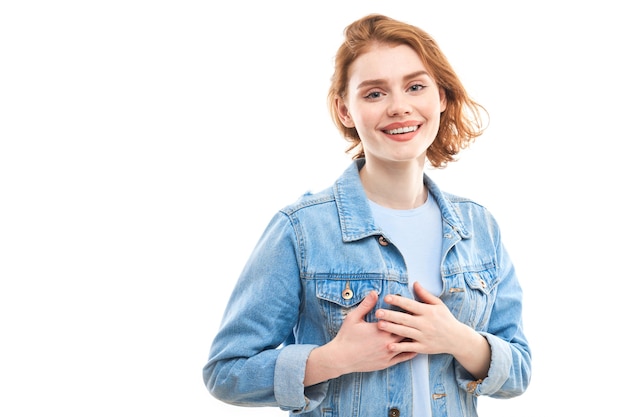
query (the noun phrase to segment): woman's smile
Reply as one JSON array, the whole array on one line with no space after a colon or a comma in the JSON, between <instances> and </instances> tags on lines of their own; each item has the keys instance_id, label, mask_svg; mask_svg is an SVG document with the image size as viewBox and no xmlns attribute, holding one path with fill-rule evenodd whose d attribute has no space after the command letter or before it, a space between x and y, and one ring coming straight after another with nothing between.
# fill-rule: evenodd
<instances>
[{"instance_id":1,"label":"woman's smile","mask_svg":"<svg viewBox=\"0 0 626 417\"><path fill-rule=\"evenodd\" d=\"M409 122L401 123L394 123L380 130L391 139L395 141L408 141L414 138L418 131L421 125L413 121Z\"/></svg>"}]
</instances>

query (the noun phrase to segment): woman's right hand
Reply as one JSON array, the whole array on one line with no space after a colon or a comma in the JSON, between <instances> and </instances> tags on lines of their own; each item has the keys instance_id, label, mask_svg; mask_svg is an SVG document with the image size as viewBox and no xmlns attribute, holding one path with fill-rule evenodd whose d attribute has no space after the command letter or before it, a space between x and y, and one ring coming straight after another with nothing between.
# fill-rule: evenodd
<instances>
[{"instance_id":1,"label":"woman's right hand","mask_svg":"<svg viewBox=\"0 0 626 417\"><path fill-rule=\"evenodd\" d=\"M309 386L353 372L367 372L381 370L415 357L417 353L413 352L391 351L388 346L402 341L404 338L378 329L377 323L370 323L365 320L366 315L374 309L378 300L378 294L374 290L364 298L362 302L347 315L336 337L328 343L313 350L308 359L305 374L304 385Z\"/></svg>"}]
</instances>

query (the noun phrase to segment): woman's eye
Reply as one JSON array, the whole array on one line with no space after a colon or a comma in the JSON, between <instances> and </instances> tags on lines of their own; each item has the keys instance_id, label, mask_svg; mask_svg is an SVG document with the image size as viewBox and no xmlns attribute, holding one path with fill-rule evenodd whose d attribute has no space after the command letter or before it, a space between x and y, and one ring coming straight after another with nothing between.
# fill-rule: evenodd
<instances>
[{"instance_id":1,"label":"woman's eye","mask_svg":"<svg viewBox=\"0 0 626 417\"><path fill-rule=\"evenodd\" d=\"M376 99L382 96L381 92L374 91L376 92L371 92L364 97L367 99Z\"/></svg>"},{"instance_id":2,"label":"woman's eye","mask_svg":"<svg viewBox=\"0 0 626 417\"><path fill-rule=\"evenodd\" d=\"M425 88L425 86L421 84L415 84L410 87L409 88L410 91L419 91L424 88Z\"/></svg>"}]
</instances>

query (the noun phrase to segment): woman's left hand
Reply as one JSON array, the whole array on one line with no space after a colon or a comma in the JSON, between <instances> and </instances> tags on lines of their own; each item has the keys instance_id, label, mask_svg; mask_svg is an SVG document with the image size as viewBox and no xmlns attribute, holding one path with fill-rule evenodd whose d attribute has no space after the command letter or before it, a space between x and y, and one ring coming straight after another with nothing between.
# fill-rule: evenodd
<instances>
[{"instance_id":1,"label":"woman's left hand","mask_svg":"<svg viewBox=\"0 0 626 417\"><path fill-rule=\"evenodd\" d=\"M419 301L396 295L386 295L384 300L387 304L397 307L404 311L399 311L384 309L379 309L376 313L379 329L404 337L405 340L389 347L394 350L407 351L429 354L444 353L454 353L457 344L462 343L458 336L464 325L455 318L444 303L440 299L429 292L416 282L413 287Z\"/></svg>"},{"instance_id":2,"label":"woman's left hand","mask_svg":"<svg viewBox=\"0 0 626 417\"><path fill-rule=\"evenodd\" d=\"M419 354L432 354L447 353L453 355L465 369L477 378L483 378L487 376L491 357L491 349L486 339L472 328L457 320L444 303L437 297L430 293L416 282L413 286L417 300L395 295L387 295L383 298L385 302L402 310L398 311L386 309L380 309L376 311L379 329L403 337L402 341L390 344L387 348L396 352L415 352Z\"/></svg>"}]
</instances>

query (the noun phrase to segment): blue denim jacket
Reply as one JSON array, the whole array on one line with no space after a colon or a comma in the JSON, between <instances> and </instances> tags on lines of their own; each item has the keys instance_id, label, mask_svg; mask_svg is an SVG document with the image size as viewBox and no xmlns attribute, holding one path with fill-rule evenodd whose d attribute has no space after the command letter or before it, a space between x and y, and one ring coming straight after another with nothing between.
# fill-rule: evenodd
<instances>
[{"instance_id":1,"label":"blue denim jacket","mask_svg":"<svg viewBox=\"0 0 626 417\"><path fill-rule=\"evenodd\" d=\"M353 162L331 188L315 194L307 194L277 213L267 227L245 266L231 296L203 372L205 384L213 396L227 403L243 406L276 406L295 415L333 417L362 416L412 416L412 384L410 361L380 371L349 374L314 386L303 387L306 360L311 350L330 341L337 333L345 316L373 289L380 295L378 307L385 307L381 296L390 293L412 297L405 264L400 253L375 224L358 173L365 160ZM479 395L507 398L522 394L530 383L531 353L522 327L522 292L512 264L502 243L498 226L486 209L472 201L442 192L426 175L425 183L441 209L443 220L443 241L441 271L444 291L439 296L457 318L486 337L492 353L488 377L477 381L449 354L428 355L432 416L476 416L476 400ZM348 285L354 296L345 300L341 293ZM374 321L374 309L366 320Z\"/></svg>"}]
</instances>

